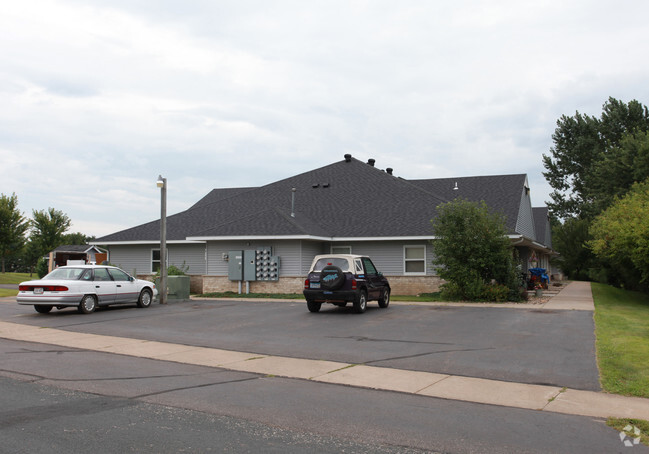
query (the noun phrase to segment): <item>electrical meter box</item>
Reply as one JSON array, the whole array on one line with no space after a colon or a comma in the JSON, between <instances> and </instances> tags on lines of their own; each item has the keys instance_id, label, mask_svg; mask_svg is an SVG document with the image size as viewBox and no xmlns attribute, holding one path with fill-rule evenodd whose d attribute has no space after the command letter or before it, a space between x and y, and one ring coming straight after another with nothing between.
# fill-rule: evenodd
<instances>
[{"instance_id":1,"label":"electrical meter box","mask_svg":"<svg viewBox=\"0 0 649 454\"><path fill-rule=\"evenodd\" d=\"M272 251L270 247L265 247L256 249L256 280L261 281L274 281L279 280L279 257L271 255Z\"/></svg>"},{"instance_id":2,"label":"electrical meter box","mask_svg":"<svg viewBox=\"0 0 649 454\"><path fill-rule=\"evenodd\" d=\"M228 279L234 281L239 281L243 280L243 251L239 250L229 251L228 256L229 256L228 267Z\"/></svg>"},{"instance_id":3,"label":"electrical meter box","mask_svg":"<svg viewBox=\"0 0 649 454\"><path fill-rule=\"evenodd\" d=\"M243 281L256 281L256 250L243 250Z\"/></svg>"}]
</instances>

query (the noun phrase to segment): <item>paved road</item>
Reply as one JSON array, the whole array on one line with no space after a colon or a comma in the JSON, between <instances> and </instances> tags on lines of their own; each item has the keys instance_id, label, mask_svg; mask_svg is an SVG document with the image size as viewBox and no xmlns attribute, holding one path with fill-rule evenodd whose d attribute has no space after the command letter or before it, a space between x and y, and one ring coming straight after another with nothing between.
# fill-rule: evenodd
<instances>
[{"instance_id":1,"label":"paved road","mask_svg":"<svg viewBox=\"0 0 649 454\"><path fill-rule=\"evenodd\" d=\"M629 452L619 440L618 433L599 419L493 406L260 375L32 343L3 340L0 344L0 434L3 452L106 452L110 453L135 452L398 452L493 453L556 453ZM646 447L638 446L632 452L649 452Z\"/></svg>"},{"instance_id":2,"label":"paved road","mask_svg":"<svg viewBox=\"0 0 649 454\"><path fill-rule=\"evenodd\" d=\"M265 354L327 360L536 384L547 384L586 390L600 390L595 354L593 312L548 310L535 308L517 309L393 305L385 311L372 304L365 314L353 314L350 308L325 307L319 314L308 313L304 302L214 301L192 301L161 306L156 304L149 309L117 308L106 309L84 316L71 309L53 312L47 315L36 314L31 307L0 303L0 320L81 332L128 337Z\"/></svg>"}]
</instances>

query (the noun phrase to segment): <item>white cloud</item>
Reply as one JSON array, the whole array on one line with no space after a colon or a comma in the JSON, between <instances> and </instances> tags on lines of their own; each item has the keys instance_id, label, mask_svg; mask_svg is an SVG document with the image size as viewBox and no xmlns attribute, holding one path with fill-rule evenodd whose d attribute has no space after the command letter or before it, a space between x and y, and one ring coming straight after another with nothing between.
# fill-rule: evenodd
<instances>
[{"instance_id":1,"label":"white cloud","mask_svg":"<svg viewBox=\"0 0 649 454\"><path fill-rule=\"evenodd\" d=\"M261 185L330 163L349 153L361 159L375 158L380 168L391 167L404 178L416 178L529 172L535 204L548 199L549 188L542 178L541 154L548 152L557 117L579 110L597 116L608 96L649 103L649 63L644 61L648 4L641 2L581 1L568 3L552 0L525 4L514 1L407 2L399 4L387 1L321 2L134 2L126 1L26 0L5 5L0 20L0 156L4 170L0 193L17 193L23 211L52 206L67 213L76 225L94 230L83 233L100 235L157 218L159 195L153 183L160 173L170 181L170 213L187 208L213 187Z\"/></svg>"}]
</instances>

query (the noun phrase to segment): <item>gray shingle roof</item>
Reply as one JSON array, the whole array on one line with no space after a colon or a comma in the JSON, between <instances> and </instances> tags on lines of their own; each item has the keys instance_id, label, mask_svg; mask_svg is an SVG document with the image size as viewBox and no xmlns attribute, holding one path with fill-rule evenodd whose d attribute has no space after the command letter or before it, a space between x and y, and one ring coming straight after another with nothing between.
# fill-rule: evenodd
<instances>
[{"instance_id":1,"label":"gray shingle roof","mask_svg":"<svg viewBox=\"0 0 649 454\"><path fill-rule=\"evenodd\" d=\"M514 175L428 180L404 180L353 158L349 162L342 161L256 188L215 189L187 210L167 218L167 241L197 238L207 238L253 236L304 236L348 238L363 238L429 236L433 234L430 222L436 215L436 208L440 203L447 202L460 195L470 200L485 200L489 206L500 210L516 222L525 175ZM159 219L139 226L99 238L95 242L159 241ZM295 217L291 216L291 188L295 188ZM451 190L456 180L460 189L456 191Z\"/></svg>"},{"instance_id":2,"label":"gray shingle roof","mask_svg":"<svg viewBox=\"0 0 649 454\"><path fill-rule=\"evenodd\" d=\"M514 233L519 212L522 193L526 179L526 174L482 176L419 180L409 180L414 184L449 200L460 197L472 201L480 201L484 200L491 210L498 211L506 217L506 228Z\"/></svg>"}]
</instances>

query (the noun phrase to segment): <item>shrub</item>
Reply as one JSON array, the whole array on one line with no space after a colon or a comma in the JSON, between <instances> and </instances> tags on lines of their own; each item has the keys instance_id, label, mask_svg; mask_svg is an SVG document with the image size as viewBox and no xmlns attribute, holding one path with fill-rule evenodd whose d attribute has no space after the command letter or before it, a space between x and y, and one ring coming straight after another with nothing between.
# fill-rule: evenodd
<instances>
[{"instance_id":1,"label":"shrub","mask_svg":"<svg viewBox=\"0 0 649 454\"><path fill-rule=\"evenodd\" d=\"M48 260L44 259L45 258L40 258L37 263L35 271L39 277L39 278L43 278L44 276L48 274Z\"/></svg>"},{"instance_id":2,"label":"shrub","mask_svg":"<svg viewBox=\"0 0 649 454\"><path fill-rule=\"evenodd\" d=\"M435 257L433 264L437 266L438 275L449 283L443 286L442 292L450 298L477 301L486 299L489 301L510 299L516 301L520 300L519 290L520 280L516 268L516 252L509 241L505 227L505 220L503 216L489 210L485 202L475 203L458 198L454 201L437 206L439 215L432 221L436 238L431 242ZM507 289L507 296L502 298L504 291L501 287L491 288L493 281ZM489 288L485 294L485 287Z\"/></svg>"},{"instance_id":3,"label":"shrub","mask_svg":"<svg viewBox=\"0 0 649 454\"><path fill-rule=\"evenodd\" d=\"M489 284L484 287L481 296L482 301L503 302L508 301L512 299L510 290L507 286L500 284Z\"/></svg>"}]
</instances>

